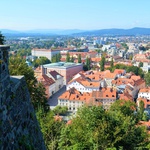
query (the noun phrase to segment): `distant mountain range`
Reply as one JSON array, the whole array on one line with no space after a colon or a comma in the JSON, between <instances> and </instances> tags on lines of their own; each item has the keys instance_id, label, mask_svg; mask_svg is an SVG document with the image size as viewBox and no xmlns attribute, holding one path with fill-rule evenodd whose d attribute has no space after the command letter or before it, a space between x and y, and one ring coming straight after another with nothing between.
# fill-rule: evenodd
<instances>
[{"instance_id":1,"label":"distant mountain range","mask_svg":"<svg viewBox=\"0 0 150 150\"><path fill-rule=\"evenodd\" d=\"M104 36L109 35L120 35L118 36L125 35L150 35L150 28L144 28L134 27L136 28L128 29L104 29L91 31L83 32L81 34L83 35L98 35L96 36L101 35L106 35ZM73 35L80 35L80 34L81 33L79 33L76 34Z\"/></svg>"},{"instance_id":2,"label":"distant mountain range","mask_svg":"<svg viewBox=\"0 0 150 150\"><path fill-rule=\"evenodd\" d=\"M34 35L32 36L37 35L53 35L51 36L60 35L70 35L78 33L86 32L86 30L72 29L65 30L57 29L40 29L32 30L20 31L12 30L4 29L0 29L0 30L2 33L3 34L6 36L10 36L12 35L16 36L14 35L19 36L19 35L21 36L25 35L25 36L29 35L30 36Z\"/></svg>"},{"instance_id":3,"label":"distant mountain range","mask_svg":"<svg viewBox=\"0 0 150 150\"><path fill-rule=\"evenodd\" d=\"M134 27L136 28L128 29L109 29L93 30L87 30L71 29L66 30L56 29L43 29L31 30L23 31L19 31L4 29L0 29L1 32L6 36L28 36L45 35L66 35L83 36L105 36L109 35L107 36L112 35L112 36L119 35L119 36L124 35L150 35L150 28L144 28Z\"/></svg>"}]
</instances>

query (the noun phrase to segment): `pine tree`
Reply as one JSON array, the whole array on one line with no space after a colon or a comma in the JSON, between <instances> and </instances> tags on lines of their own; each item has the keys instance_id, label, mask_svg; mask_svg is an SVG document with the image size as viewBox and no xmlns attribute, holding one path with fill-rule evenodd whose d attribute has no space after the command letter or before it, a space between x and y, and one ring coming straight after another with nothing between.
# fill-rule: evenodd
<instances>
[{"instance_id":1,"label":"pine tree","mask_svg":"<svg viewBox=\"0 0 150 150\"><path fill-rule=\"evenodd\" d=\"M70 55L68 51L66 57L66 62L70 62Z\"/></svg>"},{"instance_id":2,"label":"pine tree","mask_svg":"<svg viewBox=\"0 0 150 150\"><path fill-rule=\"evenodd\" d=\"M112 69L114 66L114 62L112 57L111 62L111 64L110 65Z\"/></svg>"},{"instance_id":3,"label":"pine tree","mask_svg":"<svg viewBox=\"0 0 150 150\"><path fill-rule=\"evenodd\" d=\"M73 56L72 56L70 61L73 62L74 62L74 60Z\"/></svg>"},{"instance_id":4,"label":"pine tree","mask_svg":"<svg viewBox=\"0 0 150 150\"><path fill-rule=\"evenodd\" d=\"M79 54L78 57L78 63L81 63L81 54Z\"/></svg>"},{"instance_id":5,"label":"pine tree","mask_svg":"<svg viewBox=\"0 0 150 150\"><path fill-rule=\"evenodd\" d=\"M102 58L100 62L100 70L103 71L104 71L105 59L105 57L103 55Z\"/></svg>"},{"instance_id":6,"label":"pine tree","mask_svg":"<svg viewBox=\"0 0 150 150\"><path fill-rule=\"evenodd\" d=\"M4 45L4 41L5 43L4 37L1 33L0 31L0 45Z\"/></svg>"},{"instance_id":7,"label":"pine tree","mask_svg":"<svg viewBox=\"0 0 150 150\"><path fill-rule=\"evenodd\" d=\"M91 69L90 64L91 66L90 58L87 57L86 60L86 65L89 71Z\"/></svg>"}]
</instances>

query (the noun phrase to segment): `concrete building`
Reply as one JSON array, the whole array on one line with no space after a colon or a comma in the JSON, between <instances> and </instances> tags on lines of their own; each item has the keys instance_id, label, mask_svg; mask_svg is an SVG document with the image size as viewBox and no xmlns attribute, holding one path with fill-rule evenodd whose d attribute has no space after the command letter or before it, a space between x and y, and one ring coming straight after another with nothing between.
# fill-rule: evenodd
<instances>
[{"instance_id":1,"label":"concrete building","mask_svg":"<svg viewBox=\"0 0 150 150\"><path fill-rule=\"evenodd\" d=\"M47 73L55 70L56 71L61 75L64 77L64 85L65 85L71 80L73 76L83 70L83 64L79 63L75 63L67 62L68 63L64 62L57 62L59 63L54 63L43 65L46 70Z\"/></svg>"},{"instance_id":2,"label":"concrete building","mask_svg":"<svg viewBox=\"0 0 150 150\"><path fill-rule=\"evenodd\" d=\"M61 89L64 85L64 77L60 74L54 70L55 71L51 71L47 73L47 77L48 76L54 80L55 82L55 89L54 93L55 93Z\"/></svg>"},{"instance_id":3,"label":"concrete building","mask_svg":"<svg viewBox=\"0 0 150 150\"><path fill-rule=\"evenodd\" d=\"M31 54L32 52L32 56L34 56L38 57L38 58L42 56L45 57L46 57L50 60L53 58L51 57L61 52L59 51L61 50L57 50L45 49L32 49Z\"/></svg>"}]
</instances>

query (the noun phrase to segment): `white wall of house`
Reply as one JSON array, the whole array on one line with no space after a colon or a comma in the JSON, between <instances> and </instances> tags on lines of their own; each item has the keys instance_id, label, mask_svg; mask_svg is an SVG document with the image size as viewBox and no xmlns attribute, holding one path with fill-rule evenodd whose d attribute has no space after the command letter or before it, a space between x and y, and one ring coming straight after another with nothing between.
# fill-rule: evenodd
<instances>
[{"instance_id":1,"label":"white wall of house","mask_svg":"<svg viewBox=\"0 0 150 150\"><path fill-rule=\"evenodd\" d=\"M79 83L80 82L75 81L71 82L71 83L67 85L67 90L69 90L69 89L74 87L76 89L80 92L82 92L80 93L86 92L99 91L100 86L98 87L86 87Z\"/></svg>"},{"instance_id":2,"label":"white wall of house","mask_svg":"<svg viewBox=\"0 0 150 150\"><path fill-rule=\"evenodd\" d=\"M69 111L74 112L76 112L78 109L79 108L84 105L84 102L83 101L75 100L68 100L58 99L58 105L63 106L67 106Z\"/></svg>"},{"instance_id":3,"label":"white wall of house","mask_svg":"<svg viewBox=\"0 0 150 150\"><path fill-rule=\"evenodd\" d=\"M55 92L55 83L51 85L50 84L49 91L51 97Z\"/></svg>"},{"instance_id":4,"label":"white wall of house","mask_svg":"<svg viewBox=\"0 0 150 150\"><path fill-rule=\"evenodd\" d=\"M54 92L56 93L58 91L63 87L64 83L63 78L65 78L59 75L57 76L57 80L54 79L56 78L53 78L48 72L47 76L51 78L55 81L55 88Z\"/></svg>"},{"instance_id":5,"label":"white wall of house","mask_svg":"<svg viewBox=\"0 0 150 150\"><path fill-rule=\"evenodd\" d=\"M58 76L57 80L54 80L56 84L55 89L56 92L60 90L63 86L64 85L63 78L62 76Z\"/></svg>"},{"instance_id":6,"label":"white wall of house","mask_svg":"<svg viewBox=\"0 0 150 150\"><path fill-rule=\"evenodd\" d=\"M150 100L150 93L148 92L139 92L138 94L138 98L145 98Z\"/></svg>"}]
</instances>

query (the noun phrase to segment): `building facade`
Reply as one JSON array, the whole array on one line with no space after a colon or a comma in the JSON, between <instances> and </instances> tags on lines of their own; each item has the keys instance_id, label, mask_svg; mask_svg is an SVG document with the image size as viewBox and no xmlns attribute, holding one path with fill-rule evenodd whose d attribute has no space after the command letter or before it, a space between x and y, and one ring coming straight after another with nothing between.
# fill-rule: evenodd
<instances>
[{"instance_id":1,"label":"building facade","mask_svg":"<svg viewBox=\"0 0 150 150\"><path fill-rule=\"evenodd\" d=\"M61 75L64 77L64 85L66 85L72 78L72 77L78 73L83 70L83 64L79 63L75 64L77 63L73 63L67 62L69 63L61 62L57 62L59 63L54 63L43 65L47 72L47 73L55 70L56 71Z\"/></svg>"}]
</instances>

